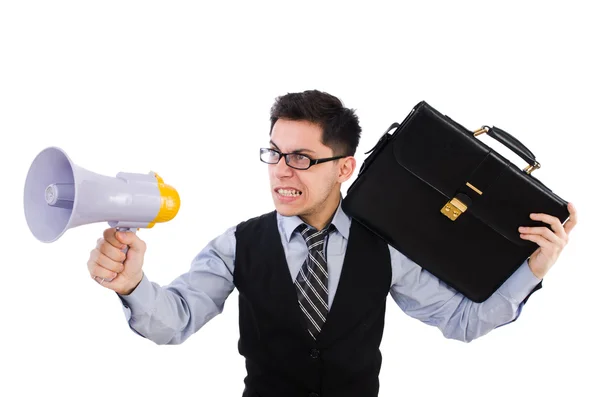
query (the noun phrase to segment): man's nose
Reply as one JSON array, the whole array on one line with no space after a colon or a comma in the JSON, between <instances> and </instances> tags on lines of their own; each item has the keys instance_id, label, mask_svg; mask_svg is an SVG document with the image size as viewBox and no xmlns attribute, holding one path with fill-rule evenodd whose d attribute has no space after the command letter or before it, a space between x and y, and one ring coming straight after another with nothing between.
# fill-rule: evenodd
<instances>
[{"instance_id":1,"label":"man's nose","mask_svg":"<svg viewBox=\"0 0 600 397\"><path fill-rule=\"evenodd\" d=\"M288 177L292 175L293 173L293 169L286 164L284 156L283 158L282 156L278 163L273 165L274 168L275 166L275 175L278 177Z\"/></svg>"}]
</instances>

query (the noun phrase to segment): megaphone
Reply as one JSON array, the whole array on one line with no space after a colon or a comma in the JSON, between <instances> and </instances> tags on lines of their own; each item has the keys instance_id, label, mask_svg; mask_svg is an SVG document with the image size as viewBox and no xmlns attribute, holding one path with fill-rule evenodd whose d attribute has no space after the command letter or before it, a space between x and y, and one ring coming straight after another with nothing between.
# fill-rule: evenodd
<instances>
[{"instance_id":1,"label":"megaphone","mask_svg":"<svg viewBox=\"0 0 600 397\"><path fill-rule=\"evenodd\" d=\"M33 161L28 172L24 188L24 208L27 224L34 237L42 242L48 243L56 241L69 229L79 226L99 222L107 222L109 226L120 230L136 232L139 228L152 228L155 224L170 221L177 215L180 205L180 198L178 193L172 186L165 184L162 178L152 171L147 174L120 172L114 177L97 174L74 164L66 153L58 147L48 147L40 152Z\"/></svg>"}]
</instances>

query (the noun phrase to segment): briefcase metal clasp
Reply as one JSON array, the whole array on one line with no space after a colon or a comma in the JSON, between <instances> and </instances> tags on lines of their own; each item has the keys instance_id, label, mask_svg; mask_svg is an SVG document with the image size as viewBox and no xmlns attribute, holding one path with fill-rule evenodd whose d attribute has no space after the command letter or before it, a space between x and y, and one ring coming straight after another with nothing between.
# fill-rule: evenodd
<instances>
[{"instance_id":1,"label":"briefcase metal clasp","mask_svg":"<svg viewBox=\"0 0 600 397\"><path fill-rule=\"evenodd\" d=\"M462 202L455 197L448 201L441 210L440 212L450 219L450 220L454 221L463 213L467 210L467 206Z\"/></svg>"},{"instance_id":2,"label":"briefcase metal clasp","mask_svg":"<svg viewBox=\"0 0 600 397\"><path fill-rule=\"evenodd\" d=\"M540 168L542 166L538 163L540 162L534 161L536 162L532 165L530 164L523 169L524 172L529 175L530 174L535 170Z\"/></svg>"}]
</instances>

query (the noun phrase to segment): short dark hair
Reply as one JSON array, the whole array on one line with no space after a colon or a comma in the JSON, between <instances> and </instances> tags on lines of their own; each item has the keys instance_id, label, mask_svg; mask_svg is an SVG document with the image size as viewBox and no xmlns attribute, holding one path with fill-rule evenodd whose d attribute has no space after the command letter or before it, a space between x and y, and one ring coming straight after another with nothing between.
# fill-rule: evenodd
<instances>
[{"instance_id":1,"label":"short dark hair","mask_svg":"<svg viewBox=\"0 0 600 397\"><path fill-rule=\"evenodd\" d=\"M270 116L271 123L270 136L274 125L278 119L303 120L318 124L322 129L322 143L332 149L335 155L353 156L359 143L361 132L359 121L354 109L346 108L338 98L325 92L314 90L307 90L303 92L291 93L277 97L271 109Z\"/></svg>"}]
</instances>

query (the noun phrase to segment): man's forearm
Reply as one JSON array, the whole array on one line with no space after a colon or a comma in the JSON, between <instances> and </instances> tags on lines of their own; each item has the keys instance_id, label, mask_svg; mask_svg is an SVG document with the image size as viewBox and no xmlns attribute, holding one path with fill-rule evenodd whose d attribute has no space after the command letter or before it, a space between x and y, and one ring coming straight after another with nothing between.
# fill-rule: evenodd
<instances>
[{"instance_id":1,"label":"man's forearm","mask_svg":"<svg viewBox=\"0 0 600 397\"><path fill-rule=\"evenodd\" d=\"M539 281L531 272L526 262L491 296L485 302L475 303L463 297L452 315L448 316L448 322L440 328L446 337L463 341L469 342L482 336L499 327L516 320L519 316L525 299L534 288Z\"/></svg>"},{"instance_id":2,"label":"man's forearm","mask_svg":"<svg viewBox=\"0 0 600 397\"><path fill-rule=\"evenodd\" d=\"M130 327L140 335L158 344L180 344L221 311L209 297L201 292L182 289L178 288L176 283L164 287L152 282L145 275L137 287L127 296L119 295L124 306L124 310Z\"/></svg>"},{"instance_id":3,"label":"man's forearm","mask_svg":"<svg viewBox=\"0 0 600 397\"><path fill-rule=\"evenodd\" d=\"M485 302L477 303L470 300L440 280L395 249L390 247L393 271L393 283L391 289L391 295L401 309L410 316L420 320L425 323L439 328L445 337L462 341L469 342L486 334L492 330L515 320L520 314L523 303L540 282L532 273L526 260L509 279L493 294Z\"/></svg>"}]
</instances>

